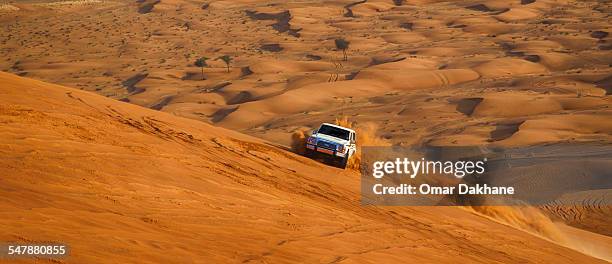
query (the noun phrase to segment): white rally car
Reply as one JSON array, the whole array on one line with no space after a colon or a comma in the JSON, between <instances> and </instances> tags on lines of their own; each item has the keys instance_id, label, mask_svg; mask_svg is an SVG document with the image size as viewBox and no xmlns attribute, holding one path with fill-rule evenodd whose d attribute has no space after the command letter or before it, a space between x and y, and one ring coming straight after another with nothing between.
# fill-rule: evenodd
<instances>
[{"instance_id":1,"label":"white rally car","mask_svg":"<svg viewBox=\"0 0 612 264\"><path fill-rule=\"evenodd\" d=\"M356 151L356 135L354 130L340 126L327 123L323 123L318 129L314 130L312 134L306 141L306 156L310 157L314 157L321 154L327 160L329 160L337 164L340 168L345 168L350 157L354 155Z\"/></svg>"}]
</instances>

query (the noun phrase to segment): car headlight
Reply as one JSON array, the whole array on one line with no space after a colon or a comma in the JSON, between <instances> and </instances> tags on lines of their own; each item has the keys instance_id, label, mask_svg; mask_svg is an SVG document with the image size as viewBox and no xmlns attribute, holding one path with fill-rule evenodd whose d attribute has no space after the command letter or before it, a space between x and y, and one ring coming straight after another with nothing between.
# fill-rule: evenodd
<instances>
[{"instance_id":1,"label":"car headlight","mask_svg":"<svg viewBox=\"0 0 612 264\"><path fill-rule=\"evenodd\" d=\"M307 143L309 144L316 145L316 138L312 137L310 137L307 139Z\"/></svg>"},{"instance_id":2,"label":"car headlight","mask_svg":"<svg viewBox=\"0 0 612 264\"><path fill-rule=\"evenodd\" d=\"M344 145L337 145L337 152L339 152L343 153L345 148Z\"/></svg>"}]
</instances>

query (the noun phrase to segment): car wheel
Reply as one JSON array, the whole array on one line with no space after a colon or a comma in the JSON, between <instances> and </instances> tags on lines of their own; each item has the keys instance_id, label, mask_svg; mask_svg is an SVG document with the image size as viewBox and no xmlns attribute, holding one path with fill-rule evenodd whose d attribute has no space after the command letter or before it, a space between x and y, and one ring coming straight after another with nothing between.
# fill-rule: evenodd
<instances>
[{"instance_id":1,"label":"car wheel","mask_svg":"<svg viewBox=\"0 0 612 264\"><path fill-rule=\"evenodd\" d=\"M338 166L343 169L345 169L347 165L348 159L348 154L347 156L341 159L340 160Z\"/></svg>"},{"instance_id":2,"label":"car wheel","mask_svg":"<svg viewBox=\"0 0 612 264\"><path fill-rule=\"evenodd\" d=\"M310 150L311 149L306 149L304 155L305 156L309 158L313 158L314 156L314 151Z\"/></svg>"}]
</instances>

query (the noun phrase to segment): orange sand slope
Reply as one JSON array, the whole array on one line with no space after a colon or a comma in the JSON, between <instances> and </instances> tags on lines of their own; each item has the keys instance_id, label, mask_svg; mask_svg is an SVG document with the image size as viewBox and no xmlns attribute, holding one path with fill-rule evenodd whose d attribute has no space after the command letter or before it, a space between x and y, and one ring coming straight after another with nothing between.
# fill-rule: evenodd
<instances>
[{"instance_id":1,"label":"orange sand slope","mask_svg":"<svg viewBox=\"0 0 612 264\"><path fill-rule=\"evenodd\" d=\"M0 201L0 241L36 242L41 241L60 241L72 245L72 256L59 262L74 263L114 262L147 262L178 263L212 261L217 262L288 262L292 261L361 263L404 262L595 263L599 260L457 208L399 208L361 207L358 200L359 181L356 174L324 166L280 149L261 140L209 125L105 98L91 93L0 73Z\"/></svg>"}]
</instances>

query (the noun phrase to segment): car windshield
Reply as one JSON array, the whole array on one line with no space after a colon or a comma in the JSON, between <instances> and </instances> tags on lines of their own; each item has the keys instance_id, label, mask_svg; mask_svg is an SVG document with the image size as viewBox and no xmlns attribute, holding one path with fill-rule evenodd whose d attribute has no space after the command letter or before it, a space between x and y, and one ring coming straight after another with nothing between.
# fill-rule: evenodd
<instances>
[{"instance_id":1,"label":"car windshield","mask_svg":"<svg viewBox=\"0 0 612 264\"><path fill-rule=\"evenodd\" d=\"M342 139L347 140L349 139L349 131L335 127L326 125L322 125L317 132L323 134Z\"/></svg>"}]
</instances>

